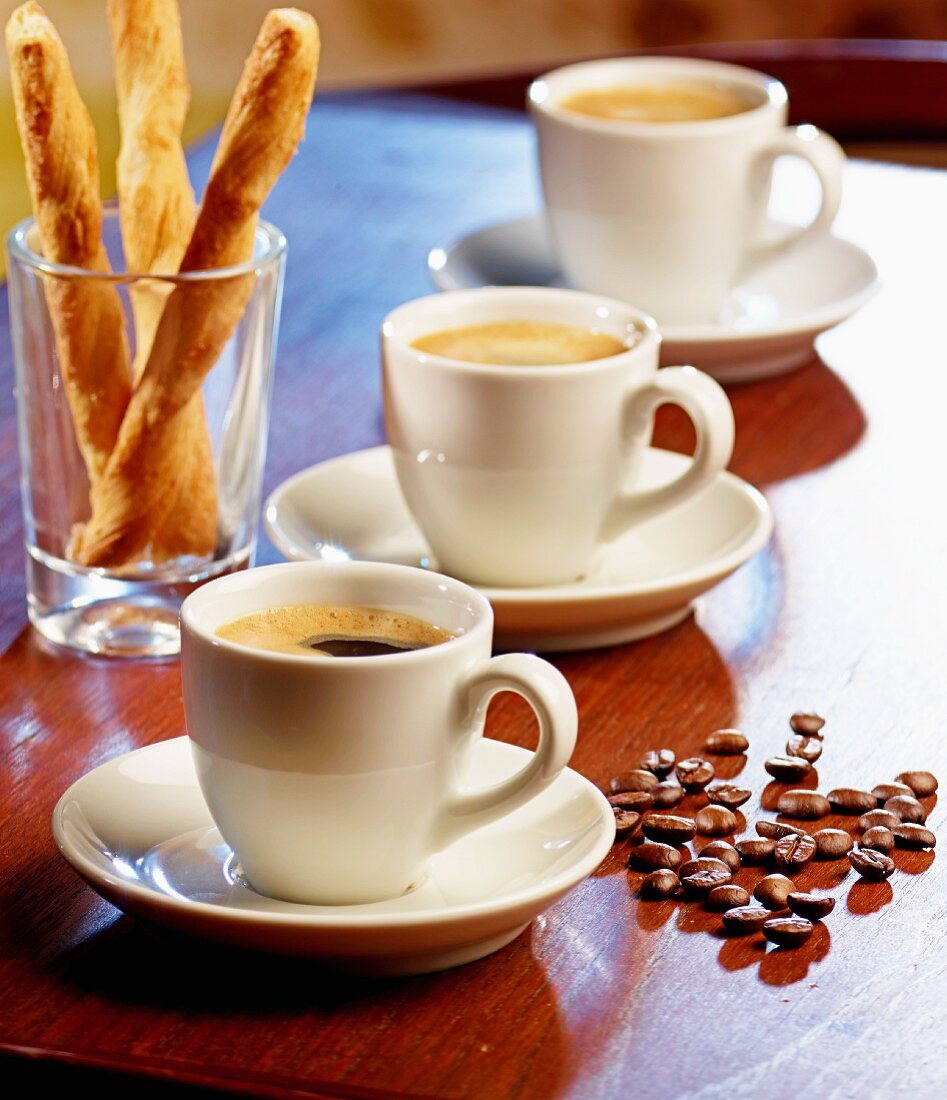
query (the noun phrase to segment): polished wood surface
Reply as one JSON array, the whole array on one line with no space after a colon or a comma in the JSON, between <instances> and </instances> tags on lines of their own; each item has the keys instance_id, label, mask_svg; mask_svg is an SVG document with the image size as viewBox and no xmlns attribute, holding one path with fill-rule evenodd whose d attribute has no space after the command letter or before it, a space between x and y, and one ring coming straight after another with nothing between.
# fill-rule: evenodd
<instances>
[{"instance_id":1,"label":"polished wood surface","mask_svg":"<svg viewBox=\"0 0 947 1100\"><path fill-rule=\"evenodd\" d=\"M838 907L803 948L787 952L719 934L719 919L693 904L640 902L621 845L594 874L501 953L452 972L391 982L339 979L297 960L250 957L151 930L115 911L80 881L55 851L48 824L53 805L68 783L115 754L183 732L178 664L122 664L83 659L48 650L26 626L9 345L4 309L0 409L0 740L4 780L0 814L0 1049L3 1078L53 1064L67 1083L83 1081L82 1065L234 1091L272 1096L397 1097L737 1097L941 1095L947 1081L942 1049L947 1010L944 855L899 853L890 883L863 885L843 862L811 866L798 876L799 885L833 889ZM885 289L859 316L819 341L819 357L793 375L732 388L738 433L732 470L763 488L776 512L777 531L769 548L700 602L694 618L649 642L556 659L577 695L582 728L573 766L598 783L659 745L690 755L716 727L737 725L752 738L748 757L720 765L759 792L743 811L751 824L775 796L761 763L784 746L792 710L815 707L828 717L818 786L870 786L910 767L931 768L947 781L943 636L947 612L947 528L943 520L945 368L943 256L947 255L947 175L931 171L853 163L838 230L874 253ZM376 328L388 308L426 291L425 250L473 227L538 208L528 123L511 112L417 96L389 94L326 98L314 110L307 143L268 208L291 242L266 489L304 465L382 440ZM491 711L490 734L528 746L534 736L526 706L507 696ZM659 424L658 443L679 448L691 443L681 417L668 413ZM942 805L931 799L931 825L944 841ZM192 158L198 175L206 173L212 150L203 147Z\"/></svg>"}]
</instances>

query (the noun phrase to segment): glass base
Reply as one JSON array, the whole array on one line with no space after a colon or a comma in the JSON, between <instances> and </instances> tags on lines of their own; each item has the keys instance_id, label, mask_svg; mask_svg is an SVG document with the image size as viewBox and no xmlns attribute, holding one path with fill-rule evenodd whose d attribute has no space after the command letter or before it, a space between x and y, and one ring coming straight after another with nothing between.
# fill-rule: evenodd
<instances>
[{"instance_id":1,"label":"glass base","mask_svg":"<svg viewBox=\"0 0 947 1100\"><path fill-rule=\"evenodd\" d=\"M192 571L186 562L175 562L173 568L163 567L122 576L84 568L51 556L34 547L27 547L26 569L29 619L38 632L51 643L90 654L109 657L148 658L172 657L180 652L179 612L182 602L191 591L210 579L246 568L251 558L251 548L222 560L194 562Z\"/></svg>"}]
</instances>

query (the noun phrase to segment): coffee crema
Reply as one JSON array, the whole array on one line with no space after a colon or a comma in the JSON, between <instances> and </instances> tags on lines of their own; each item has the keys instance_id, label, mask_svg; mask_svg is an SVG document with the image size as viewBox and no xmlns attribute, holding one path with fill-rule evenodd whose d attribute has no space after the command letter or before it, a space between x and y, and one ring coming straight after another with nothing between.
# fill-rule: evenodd
<instances>
[{"instance_id":1,"label":"coffee crema","mask_svg":"<svg viewBox=\"0 0 947 1100\"><path fill-rule=\"evenodd\" d=\"M635 344L633 339L625 343L610 333L557 323L525 320L510 320L471 325L437 331L418 338L410 345L420 351L448 358L490 365L515 366L536 366L567 365L616 356Z\"/></svg>"},{"instance_id":2,"label":"coffee crema","mask_svg":"<svg viewBox=\"0 0 947 1100\"><path fill-rule=\"evenodd\" d=\"M709 120L733 116L753 109L756 105L733 89L710 82L680 81L666 81L658 83L622 85L584 90L562 100L559 105L562 109L586 116L619 122L671 123Z\"/></svg>"},{"instance_id":3,"label":"coffee crema","mask_svg":"<svg viewBox=\"0 0 947 1100\"><path fill-rule=\"evenodd\" d=\"M218 628L215 636L250 648L278 653L309 656L320 658L381 656L425 648L449 642L455 635L424 620L402 613L376 608L304 604L271 607L232 621Z\"/></svg>"}]
</instances>

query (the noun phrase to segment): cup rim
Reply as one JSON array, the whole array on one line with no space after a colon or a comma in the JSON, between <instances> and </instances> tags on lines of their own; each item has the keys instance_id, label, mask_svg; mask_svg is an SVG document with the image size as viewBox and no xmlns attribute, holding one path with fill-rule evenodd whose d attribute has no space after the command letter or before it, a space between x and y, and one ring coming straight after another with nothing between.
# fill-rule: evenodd
<instances>
[{"instance_id":1,"label":"cup rim","mask_svg":"<svg viewBox=\"0 0 947 1100\"><path fill-rule=\"evenodd\" d=\"M527 92L527 102L531 110L577 129L618 136L651 136L657 139L721 134L744 127L761 115L785 107L788 103L788 93L781 81L761 71L738 65L714 60L679 56L645 55L594 59L578 62L547 71L531 82ZM552 83L583 71L610 66L616 69L624 65L646 69L663 67L672 70L692 70L695 77L716 75L725 82L755 89L764 93L762 102L738 114L720 118L673 122L649 122L595 118L566 110L552 99Z\"/></svg>"},{"instance_id":2,"label":"cup rim","mask_svg":"<svg viewBox=\"0 0 947 1100\"><path fill-rule=\"evenodd\" d=\"M657 354L661 340L658 324L651 315L621 300L585 291L552 287L518 286L502 286L450 290L434 293L409 300L389 312L381 323L381 338L422 363L453 371L488 375L492 378L527 379L574 376L594 373L625 364L632 357L639 357L650 352ZM488 364L454 358L420 350L392 330L402 316L419 310L429 303L451 301L459 303L491 296L513 299L544 298L587 302L591 308L593 304L627 315L641 333L641 340L611 356L574 363L525 365Z\"/></svg>"}]
</instances>

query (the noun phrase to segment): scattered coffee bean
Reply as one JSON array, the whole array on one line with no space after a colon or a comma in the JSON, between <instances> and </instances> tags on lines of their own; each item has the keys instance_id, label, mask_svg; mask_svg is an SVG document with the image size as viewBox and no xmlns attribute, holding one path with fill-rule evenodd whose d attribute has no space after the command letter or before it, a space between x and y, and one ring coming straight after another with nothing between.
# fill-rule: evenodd
<instances>
[{"instance_id":1,"label":"scattered coffee bean","mask_svg":"<svg viewBox=\"0 0 947 1100\"><path fill-rule=\"evenodd\" d=\"M677 869L678 877L683 878L703 871L716 870L723 870L730 871L731 869L727 863L715 857L710 857L700 856L685 862Z\"/></svg>"},{"instance_id":2,"label":"scattered coffee bean","mask_svg":"<svg viewBox=\"0 0 947 1100\"><path fill-rule=\"evenodd\" d=\"M910 797L914 797L914 791L904 783L891 782L877 785L873 788L871 793L875 796L876 800L877 806L882 807L887 800L898 795L902 795Z\"/></svg>"},{"instance_id":3,"label":"scattered coffee bean","mask_svg":"<svg viewBox=\"0 0 947 1100\"><path fill-rule=\"evenodd\" d=\"M726 911L723 916L724 927L731 932L742 934L752 933L760 930L764 924L773 919L771 911L761 906L746 905Z\"/></svg>"},{"instance_id":4,"label":"scattered coffee bean","mask_svg":"<svg viewBox=\"0 0 947 1100\"><path fill-rule=\"evenodd\" d=\"M883 853L868 849L859 849L849 853L848 858L853 868L864 878L871 881L881 881L888 878L896 868L892 859Z\"/></svg>"},{"instance_id":5,"label":"scattered coffee bean","mask_svg":"<svg viewBox=\"0 0 947 1100\"><path fill-rule=\"evenodd\" d=\"M700 809L695 816L695 823L699 832L713 836L721 836L733 834L737 828L737 820L735 816L728 808L718 805L709 805Z\"/></svg>"},{"instance_id":6,"label":"scattered coffee bean","mask_svg":"<svg viewBox=\"0 0 947 1100\"><path fill-rule=\"evenodd\" d=\"M900 819L894 814L889 811L881 809L876 809L863 814L858 820L856 824L858 829L865 830L875 827L884 827L890 829L894 826L900 824Z\"/></svg>"},{"instance_id":7,"label":"scattered coffee bean","mask_svg":"<svg viewBox=\"0 0 947 1100\"><path fill-rule=\"evenodd\" d=\"M665 780L658 784L651 793L654 808L669 809L675 807L683 800L685 793L682 787L673 780Z\"/></svg>"},{"instance_id":8,"label":"scattered coffee bean","mask_svg":"<svg viewBox=\"0 0 947 1100\"><path fill-rule=\"evenodd\" d=\"M795 884L787 876L780 874L771 874L766 876L757 883L753 891L753 897L770 910L779 910L785 908L788 895L794 890Z\"/></svg>"},{"instance_id":9,"label":"scattered coffee bean","mask_svg":"<svg viewBox=\"0 0 947 1100\"><path fill-rule=\"evenodd\" d=\"M875 826L865 831L860 840L860 847L886 853L892 850L895 845L895 837L892 831L882 826Z\"/></svg>"},{"instance_id":10,"label":"scattered coffee bean","mask_svg":"<svg viewBox=\"0 0 947 1100\"><path fill-rule=\"evenodd\" d=\"M626 791L609 795L608 800L613 807L643 813L652 806L652 796L646 792Z\"/></svg>"},{"instance_id":11,"label":"scattered coffee bean","mask_svg":"<svg viewBox=\"0 0 947 1100\"><path fill-rule=\"evenodd\" d=\"M683 844L694 837L696 830L695 821L690 818L652 813L648 813L642 818L641 829L645 836L652 840L673 844Z\"/></svg>"},{"instance_id":12,"label":"scattered coffee bean","mask_svg":"<svg viewBox=\"0 0 947 1100\"><path fill-rule=\"evenodd\" d=\"M731 872L725 866L723 870L718 869L702 870L681 878L681 884L684 891L688 895L701 897L707 895L711 889L718 886L728 884L731 878Z\"/></svg>"},{"instance_id":13,"label":"scattered coffee bean","mask_svg":"<svg viewBox=\"0 0 947 1100\"><path fill-rule=\"evenodd\" d=\"M750 901L750 895L746 890L735 884L730 883L713 887L709 892L705 900L707 908L717 911L723 911L742 906L748 905Z\"/></svg>"},{"instance_id":14,"label":"scattered coffee bean","mask_svg":"<svg viewBox=\"0 0 947 1100\"><path fill-rule=\"evenodd\" d=\"M676 775L680 783L687 792L693 792L703 790L714 777L715 771L711 763L700 757L691 757L679 762L676 767Z\"/></svg>"},{"instance_id":15,"label":"scattered coffee bean","mask_svg":"<svg viewBox=\"0 0 947 1100\"><path fill-rule=\"evenodd\" d=\"M922 825L914 823L903 823L892 827L891 832L898 847L913 849L921 849L934 848L936 844L936 838L934 833Z\"/></svg>"},{"instance_id":16,"label":"scattered coffee bean","mask_svg":"<svg viewBox=\"0 0 947 1100\"><path fill-rule=\"evenodd\" d=\"M847 831L831 828L825 828L813 833L813 839L816 843L816 857L823 860L832 860L844 857L851 851L854 845L852 838Z\"/></svg>"},{"instance_id":17,"label":"scattered coffee bean","mask_svg":"<svg viewBox=\"0 0 947 1100\"><path fill-rule=\"evenodd\" d=\"M800 836L792 835L777 839L774 854L774 862L778 866L794 870L800 869L812 860L815 855L817 847L814 839L807 835Z\"/></svg>"},{"instance_id":18,"label":"scattered coffee bean","mask_svg":"<svg viewBox=\"0 0 947 1100\"><path fill-rule=\"evenodd\" d=\"M675 896L680 886L680 882L677 874L672 870L665 868L661 868L650 873L643 881L641 887L642 896L654 899L664 899Z\"/></svg>"},{"instance_id":19,"label":"scattered coffee bean","mask_svg":"<svg viewBox=\"0 0 947 1100\"><path fill-rule=\"evenodd\" d=\"M793 835L802 836L806 834L804 829L784 823L765 819L755 823L756 832L763 837L778 840L786 836Z\"/></svg>"},{"instance_id":20,"label":"scattered coffee bean","mask_svg":"<svg viewBox=\"0 0 947 1100\"><path fill-rule=\"evenodd\" d=\"M788 783L795 783L804 778L812 769L811 763L801 757L795 756L774 756L764 763L765 770L779 782Z\"/></svg>"},{"instance_id":21,"label":"scattered coffee bean","mask_svg":"<svg viewBox=\"0 0 947 1100\"><path fill-rule=\"evenodd\" d=\"M651 772L643 769L636 769L617 775L611 779L609 785L610 790L615 793L632 791L639 792L650 792L658 785L658 777Z\"/></svg>"},{"instance_id":22,"label":"scattered coffee bean","mask_svg":"<svg viewBox=\"0 0 947 1100\"><path fill-rule=\"evenodd\" d=\"M820 732L825 724L825 720L820 716L814 713L798 712L791 716L790 723L793 732L802 734L813 735L821 735Z\"/></svg>"},{"instance_id":23,"label":"scattered coffee bean","mask_svg":"<svg viewBox=\"0 0 947 1100\"><path fill-rule=\"evenodd\" d=\"M901 773L896 777L897 781L910 787L916 797L920 798L932 795L938 790L938 782L935 776L927 771L907 771Z\"/></svg>"},{"instance_id":24,"label":"scattered coffee bean","mask_svg":"<svg viewBox=\"0 0 947 1100\"><path fill-rule=\"evenodd\" d=\"M752 790L735 784L725 783L718 783L707 787L705 792L709 802L725 806L731 809L735 809L747 802L752 795Z\"/></svg>"},{"instance_id":25,"label":"scattered coffee bean","mask_svg":"<svg viewBox=\"0 0 947 1100\"><path fill-rule=\"evenodd\" d=\"M837 788L828 792L827 798L832 811L839 814L861 814L867 812L876 806L875 796L871 792L850 788Z\"/></svg>"},{"instance_id":26,"label":"scattered coffee bean","mask_svg":"<svg viewBox=\"0 0 947 1100\"><path fill-rule=\"evenodd\" d=\"M818 760L823 750L823 744L820 738L811 735L799 734L793 734L786 743L786 755L800 757L806 760L811 764Z\"/></svg>"},{"instance_id":27,"label":"scattered coffee bean","mask_svg":"<svg viewBox=\"0 0 947 1100\"><path fill-rule=\"evenodd\" d=\"M809 920L799 915L789 917L776 917L766 922L762 927L763 934L768 940L781 947L795 947L804 943L812 935L813 925Z\"/></svg>"},{"instance_id":28,"label":"scattered coffee bean","mask_svg":"<svg viewBox=\"0 0 947 1100\"><path fill-rule=\"evenodd\" d=\"M615 817L616 833L616 840L623 839L632 833L635 829L640 821L641 815L636 812L622 809L618 807L613 807Z\"/></svg>"},{"instance_id":29,"label":"scattered coffee bean","mask_svg":"<svg viewBox=\"0 0 947 1100\"><path fill-rule=\"evenodd\" d=\"M683 857L677 849L669 845L647 840L632 848L628 860L629 866L638 871L650 871L662 868L675 869L683 862Z\"/></svg>"},{"instance_id":30,"label":"scattered coffee bean","mask_svg":"<svg viewBox=\"0 0 947 1100\"><path fill-rule=\"evenodd\" d=\"M739 854L733 845L725 841L715 840L700 849L699 858L712 858L722 861L733 872L738 871L742 865Z\"/></svg>"},{"instance_id":31,"label":"scattered coffee bean","mask_svg":"<svg viewBox=\"0 0 947 1100\"><path fill-rule=\"evenodd\" d=\"M923 824L926 819L926 812L923 806L916 798L905 796L896 796L885 802L883 808L895 814L902 822Z\"/></svg>"},{"instance_id":32,"label":"scattered coffee bean","mask_svg":"<svg viewBox=\"0 0 947 1100\"><path fill-rule=\"evenodd\" d=\"M741 861L744 865L760 865L770 861L775 850L776 843L773 839L760 838L743 840L736 843L735 847L739 854Z\"/></svg>"},{"instance_id":33,"label":"scattered coffee bean","mask_svg":"<svg viewBox=\"0 0 947 1100\"><path fill-rule=\"evenodd\" d=\"M745 752L749 746L748 738L742 732L732 729L721 729L709 735L705 744L705 751L718 755L738 755Z\"/></svg>"},{"instance_id":34,"label":"scattered coffee bean","mask_svg":"<svg viewBox=\"0 0 947 1100\"><path fill-rule=\"evenodd\" d=\"M805 820L815 820L825 816L830 812L829 802L825 797L817 792L804 789L792 789L782 793L777 800L777 808L779 812L793 818Z\"/></svg>"},{"instance_id":35,"label":"scattered coffee bean","mask_svg":"<svg viewBox=\"0 0 947 1100\"><path fill-rule=\"evenodd\" d=\"M642 758L640 765L641 769L647 770L657 776L659 780L664 780L673 769L676 758L675 753L669 749L661 749L647 751Z\"/></svg>"},{"instance_id":36,"label":"scattered coffee bean","mask_svg":"<svg viewBox=\"0 0 947 1100\"><path fill-rule=\"evenodd\" d=\"M821 920L833 910L836 903L833 897L826 895L819 895L793 891L787 897L787 904L792 912L811 921Z\"/></svg>"}]
</instances>

